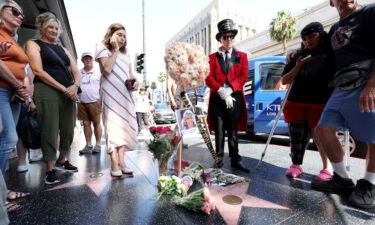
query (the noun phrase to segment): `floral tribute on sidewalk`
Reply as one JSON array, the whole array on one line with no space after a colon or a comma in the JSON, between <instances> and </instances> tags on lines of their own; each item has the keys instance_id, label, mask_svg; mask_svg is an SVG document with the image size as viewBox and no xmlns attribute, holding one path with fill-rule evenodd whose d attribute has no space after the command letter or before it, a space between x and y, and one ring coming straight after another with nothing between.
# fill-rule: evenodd
<instances>
[{"instance_id":1,"label":"floral tribute on sidewalk","mask_svg":"<svg viewBox=\"0 0 375 225\"><path fill-rule=\"evenodd\" d=\"M206 214L210 214L215 211L215 203L213 195L210 193L209 189L214 186L226 186L232 184L245 183L249 182L250 179L223 172L221 169L205 168L201 164L194 163L183 170L179 177L175 176L160 176L158 180L159 192L159 197L166 195L172 196L171 202L176 205L192 211ZM190 188L194 184L195 191L198 187L199 190L189 193Z\"/></svg>"},{"instance_id":2,"label":"floral tribute on sidewalk","mask_svg":"<svg viewBox=\"0 0 375 225\"><path fill-rule=\"evenodd\" d=\"M177 205L193 211L195 212L207 214L207 215L211 214L211 211L215 212L215 205L213 200L211 196L210 195L209 191L206 187L204 188L199 190L192 193L185 197L179 198L173 200L173 203Z\"/></svg>"},{"instance_id":3,"label":"floral tribute on sidewalk","mask_svg":"<svg viewBox=\"0 0 375 225\"><path fill-rule=\"evenodd\" d=\"M148 150L152 153L154 158L158 161L159 169L159 176L163 175L167 175L167 163L172 154L174 150L178 145L181 139L178 135L178 132L176 127L172 130L170 126L152 126L149 128L151 135L152 133L152 138L148 144Z\"/></svg>"},{"instance_id":4,"label":"floral tribute on sidewalk","mask_svg":"<svg viewBox=\"0 0 375 225\"><path fill-rule=\"evenodd\" d=\"M175 43L167 49L165 57L164 56L167 71L171 78L175 81L177 85L181 87L181 91L180 96L185 108L191 108L195 115L198 129L201 134L204 141L214 160L218 164L220 160L217 156L208 131L205 127L201 120L197 117L195 108L191 103L184 89L195 89L200 86L204 85L205 80L209 73L209 67L208 57L205 55L204 50L201 46L188 43L178 42Z\"/></svg>"},{"instance_id":5,"label":"floral tribute on sidewalk","mask_svg":"<svg viewBox=\"0 0 375 225\"><path fill-rule=\"evenodd\" d=\"M196 88L204 84L205 79L209 72L209 68L208 57L205 55L204 50L201 46L193 44L187 43L179 42L174 44L168 49L167 49L165 57L164 57L168 73L175 82L184 89L192 88Z\"/></svg>"}]
</instances>

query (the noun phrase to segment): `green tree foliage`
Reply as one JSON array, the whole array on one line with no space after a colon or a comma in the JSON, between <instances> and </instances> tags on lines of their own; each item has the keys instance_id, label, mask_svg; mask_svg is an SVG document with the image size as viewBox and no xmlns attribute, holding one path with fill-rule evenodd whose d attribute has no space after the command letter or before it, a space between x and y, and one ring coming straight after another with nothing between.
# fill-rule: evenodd
<instances>
[{"instance_id":1,"label":"green tree foliage","mask_svg":"<svg viewBox=\"0 0 375 225\"><path fill-rule=\"evenodd\" d=\"M295 35L297 30L293 27L295 26L297 22L297 18L291 15L290 11L286 11L282 10L282 11L277 12L277 17L273 18L270 24L270 30L269 28L271 39L283 43L284 53L286 56L287 52L287 40L288 40L292 39Z\"/></svg>"}]
</instances>

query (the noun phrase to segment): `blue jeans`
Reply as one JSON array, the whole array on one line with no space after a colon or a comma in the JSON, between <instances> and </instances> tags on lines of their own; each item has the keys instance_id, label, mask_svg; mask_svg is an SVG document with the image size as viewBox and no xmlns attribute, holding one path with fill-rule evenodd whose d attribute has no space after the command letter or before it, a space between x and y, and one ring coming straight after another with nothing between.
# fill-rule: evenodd
<instances>
[{"instance_id":1,"label":"blue jeans","mask_svg":"<svg viewBox=\"0 0 375 225\"><path fill-rule=\"evenodd\" d=\"M15 101L10 102L10 98L14 95L14 91L10 89L4 88L0 88L0 169L3 174L5 174L5 172L8 160L9 154L15 146L18 140L18 136L16 130L16 125L18 121L20 110L21 104Z\"/></svg>"}]
</instances>

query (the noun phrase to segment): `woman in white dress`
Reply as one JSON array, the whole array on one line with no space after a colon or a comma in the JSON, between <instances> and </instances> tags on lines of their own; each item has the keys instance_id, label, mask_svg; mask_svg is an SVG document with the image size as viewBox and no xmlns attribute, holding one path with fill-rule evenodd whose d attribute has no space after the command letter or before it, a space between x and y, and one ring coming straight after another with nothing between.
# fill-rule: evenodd
<instances>
[{"instance_id":1,"label":"woman in white dress","mask_svg":"<svg viewBox=\"0 0 375 225\"><path fill-rule=\"evenodd\" d=\"M111 176L121 176L132 172L125 164L125 156L124 151L129 150L134 150L137 144L137 125L134 101L133 100L129 90L125 87L125 80L135 78L132 72L129 55L126 50L126 32L124 26L116 23L110 25L104 38L102 45L98 46L95 58L99 64L102 74L101 89L103 109L103 122L106 134L107 150L111 158Z\"/></svg>"}]
</instances>

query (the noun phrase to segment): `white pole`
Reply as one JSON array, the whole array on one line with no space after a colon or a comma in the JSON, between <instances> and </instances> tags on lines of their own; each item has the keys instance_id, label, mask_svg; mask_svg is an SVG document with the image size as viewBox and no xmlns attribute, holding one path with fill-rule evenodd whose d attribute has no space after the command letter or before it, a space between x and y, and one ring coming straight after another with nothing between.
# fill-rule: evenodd
<instances>
[{"instance_id":1,"label":"white pole","mask_svg":"<svg viewBox=\"0 0 375 225\"><path fill-rule=\"evenodd\" d=\"M349 161L350 157L350 138L349 131L347 130L345 131L344 132L344 153L345 151L344 157L344 161L346 168L346 169L349 173L350 169Z\"/></svg>"},{"instance_id":2,"label":"white pole","mask_svg":"<svg viewBox=\"0 0 375 225\"><path fill-rule=\"evenodd\" d=\"M142 17L143 35L143 53L145 53L144 58L143 78L144 87L146 87L147 83L147 78L146 73L147 63L146 44L145 35L146 37L145 30L145 0L142 0Z\"/></svg>"}]
</instances>

